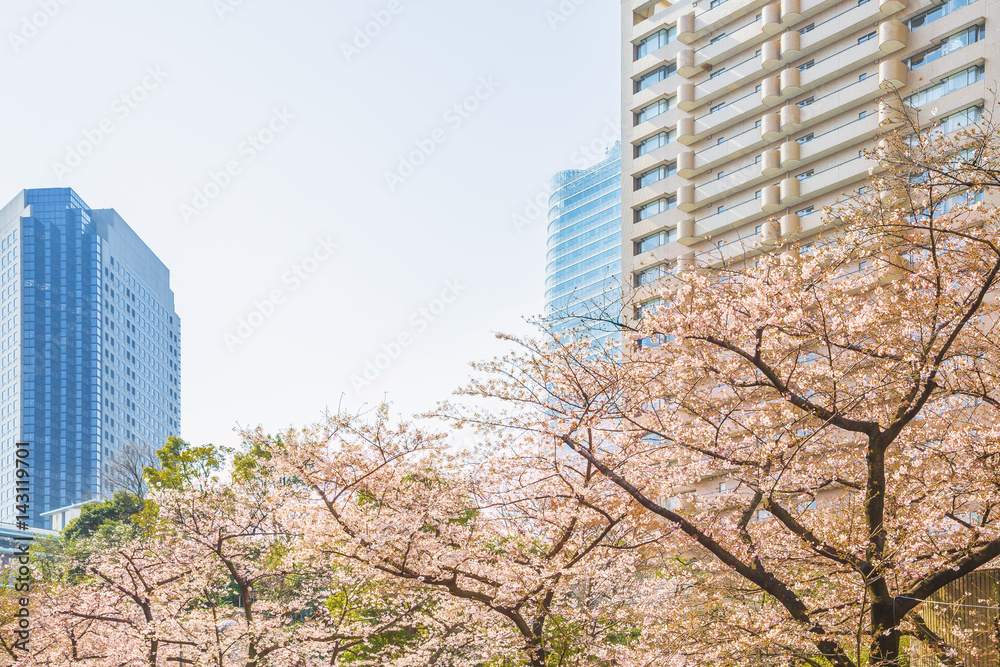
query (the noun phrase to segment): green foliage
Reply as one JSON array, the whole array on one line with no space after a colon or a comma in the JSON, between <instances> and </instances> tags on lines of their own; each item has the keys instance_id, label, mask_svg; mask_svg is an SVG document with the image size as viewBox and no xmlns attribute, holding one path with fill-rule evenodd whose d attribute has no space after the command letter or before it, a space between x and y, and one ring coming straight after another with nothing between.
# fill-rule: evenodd
<instances>
[{"instance_id":1,"label":"green foliage","mask_svg":"<svg viewBox=\"0 0 1000 667\"><path fill-rule=\"evenodd\" d=\"M396 628L384 631L365 640L352 647L342 658L343 664L357 664L370 665L375 660L389 656L399 657L405 654L407 649L419 641L428 632L425 628L416 625ZM325 599L324 605L333 617L342 617L365 622L377 627L383 624L386 618L390 618L399 614L399 609L394 608L391 599L387 598L384 607L356 608L352 599L355 592L337 591Z\"/></svg>"},{"instance_id":2,"label":"green foliage","mask_svg":"<svg viewBox=\"0 0 1000 667\"><path fill-rule=\"evenodd\" d=\"M83 506L80 516L69 523L63 534L64 539L69 542L77 541L83 538L90 538L99 532L106 537L114 537L119 527L126 526L134 537L137 528L132 521L132 517L142 512L144 508L144 502L133 494L127 492L119 491L110 499L89 503Z\"/></svg>"},{"instance_id":3,"label":"green foliage","mask_svg":"<svg viewBox=\"0 0 1000 667\"><path fill-rule=\"evenodd\" d=\"M233 457L233 477L235 481L245 483L270 477L270 472L265 463L271 460L272 454L259 443L254 442L246 451L235 453Z\"/></svg>"},{"instance_id":4,"label":"green foliage","mask_svg":"<svg viewBox=\"0 0 1000 667\"><path fill-rule=\"evenodd\" d=\"M233 453L229 448L217 447L211 444L196 447L178 437L170 437L164 447L156 452L161 464L160 470L150 467L144 468L144 475L150 487L157 490L181 490L189 487L198 480L219 481L215 474L221 470L227 455Z\"/></svg>"}]
</instances>

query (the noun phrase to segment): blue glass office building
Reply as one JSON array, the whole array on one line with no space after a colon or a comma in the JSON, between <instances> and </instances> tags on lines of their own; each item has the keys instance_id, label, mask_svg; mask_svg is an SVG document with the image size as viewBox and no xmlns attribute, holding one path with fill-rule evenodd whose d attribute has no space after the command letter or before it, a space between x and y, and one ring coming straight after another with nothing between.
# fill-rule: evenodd
<instances>
[{"instance_id":1,"label":"blue glass office building","mask_svg":"<svg viewBox=\"0 0 1000 667\"><path fill-rule=\"evenodd\" d=\"M611 342L620 346L620 337L614 326L597 324L586 317L620 319L622 298L621 267L622 262L621 241L622 180L620 143L616 145L604 160L588 169L559 172L553 179L549 213L546 281L546 316L555 331L562 332L578 326L599 343Z\"/></svg>"},{"instance_id":2,"label":"blue glass office building","mask_svg":"<svg viewBox=\"0 0 1000 667\"><path fill-rule=\"evenodd\" d=\"M0 212L0 324L0 522L11 522L17 513L14 469L15 447L18 442L30 443L31 524L46 528L41 513L110 495L113 491L106 479L108 465L128 445L157 448L180 430L180 321L175 311L168 270L114 210L93 210L71 189L24 190Z\"/></svg>"}]
</instances>

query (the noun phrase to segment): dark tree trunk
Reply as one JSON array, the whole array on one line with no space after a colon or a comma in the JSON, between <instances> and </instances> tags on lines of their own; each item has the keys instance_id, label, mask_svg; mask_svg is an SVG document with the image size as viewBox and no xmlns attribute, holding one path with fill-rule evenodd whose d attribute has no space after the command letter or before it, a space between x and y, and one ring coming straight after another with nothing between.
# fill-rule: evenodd
<instances>
[{"instance_id":1,"label":"dark tree trunk","mask_svg":"<svg viewBox=\"0 0 1000 667\"><path fill-rule=\"evenodd\" d=\"M888 605L875 605L872 610L872 632L873 636L870 663L871 667L900 667L900 653L901 633L898 627L893 607L890 602Z\"/></svg>"}]
</instances>

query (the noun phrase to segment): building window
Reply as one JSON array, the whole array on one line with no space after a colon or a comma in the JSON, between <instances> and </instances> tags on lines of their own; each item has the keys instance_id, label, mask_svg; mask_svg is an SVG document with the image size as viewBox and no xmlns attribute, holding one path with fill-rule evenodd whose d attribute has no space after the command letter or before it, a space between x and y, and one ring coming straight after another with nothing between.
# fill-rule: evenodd
<instances>
[{"instance_id":1,"label":"building window","mask_svg":"<svg viewBox=\"0 0 1000 667\"><path fill-rule=\"evenodd\" d=\"M763 230L763 226L761 225L757 225L755 229L755 234L761 234Z\"/></svg>"},{"instance_id":2,"label":"building window","mask_svg":"<svg viewBox=\"0 0 1000 667\"><path fill-rule=\"evenodd\" d=\"M756 164L760 164L762 160L762 159L761 155L758 154L755 158L754 163Z\"/></svg>"},{"instance_id":3,"label":"building window","mask_svg":"<svg viewBox=\"0 0 1000 667\"><path fill-rule=\"evenodd\" d=\"M949 212L956 206L960 205L964 206L983 201L983 192L981 191L966 191L953 195L937 205L934 210L934 215L942 215Z\"/></svg>"},{"instance_id":4,"label":"building window","mask_svg":"<svg viewBox=\"0 0 1000 667\"><path fill-rule=\"evenodd\" d=\"M676 129L660 132L642 141L637 147L636 157L641 156L666 145L676 140Z\"/></svg>"},{"instance_id":5,"label":"building window","mask_svg":"<svg viewBox=\"0 0 1000 667\"><path fill-rule=\"evenodd\" d=\"M797 103L797 105L801 108L808 106L813 104L815 100L814 97L810 97Z\"/></svg>"},{"instance_id":6,"label":"building window","mask_svg":"<svg viewBox=\"0 0 1000 667\"><path fill-rule=\"evenodd\" d=\"M801 145L807 143L815 139L814 133L810 133L806 135L795 140Z\"/></svg>"},{"instance_id":7,"label":"building window","mask_svg":"<svg viewBox=\"0 0 1000 667\"><path fill-rule=\"evenodd\" d=\"M857 43L862 44L868 41L873 40L877 37L877 31L873 31L869 33L858 38Z\"/></svg>"},{"instance_id":8,"label":"building window","mask_svg":"<svg viewBox=\"0 0 1000 667\"><path fill-rule=\"evenodd\" d=\"M711 107L710 107L709 113L714 113L723 109L726 105L725 101L715 105Z\"/></svg>"},{"instance_id":9,"label":"building window","mask_svg":"<svg viewBox=\"0 0 1000 667\"><path fill-rule=\"evenodd\" d=\"M635 287L639 287L643 285L651 283L669 275L669 270L668 265L664 263L644 270L635 274L634 273Z\"/></svg>"},{"instance_id":10,"label":"building window","mask_svg":"<svg viewBox=\"0 0 1000 667\"><path fill-rule=\"evenodd\" d=\"M638 241L634 242L634 254L638 255L658 247L674 242L677 237L677 233L676 228L672 229L660 231L645 237Z\"/></svg>"},{"instance_id":11,"label":"building window","mask_svg":"<svg viewBox=\"0 0 1000 667\"><path fill-rule=\"evenodd\" d=\"M720 41L726 37L726 33L724 32L714 37L710 40L710 44L714 44Z\"/></svg>"},{"instance_id":12,"label":"building window","mask_svg":"<svg viewBox=\"0 0 1000 667\"><path fill-rule=\"evenodd\" d=\"M725 172L722 170L720 170L716 175L716 179L718 180L724 177L725 176Z\"/></svg>"},{"instance_id":13,"label":"building window","mask_svg":"<svg viewBox=\"0 0 1000 667\"><path fill-rule=\"evenodd\" d=\"M762 192L761 190L757 190L755 193L755 199L760 199L761 197Z\"/></svg>"},{"instance_id":14,"label":"building window","mask_svg":"<svg viewBox=\"0 0 1000 667\"><path fill-rule=\"evenodd\" d=\"M803 35L815 29L815 23L811 23L806 26L798 30L799 34Z\"/></svg>"},{"instance_id":15,"label":"building window","mask_svg":"<svg viewBox=\"0 0 1000 667\"><path fill-rule=\"evenodd\" d=\"M672 26L661 30L641 40L636 46L636 60L640 59L645 56L665 46L676 39L676 26Z\"/></svg>"},{"instance_id":16,"label":"building window","mask_svg":"<svg viewBox=\"0 0 1000 667\"><path fill-rule=\"evenodd\" d=\"M662 66L644 75L636 81L635 92L639 92L646 89L659 82L664 80L676 71L676 63L669 63L671 64Z\"/></svg>"},{"instance_id":17,"label":"building window","mask_svg":"<svg viewBox=\"0 0 1000 667\"><path fill-rule=\"evenodd\" d=\"M637 124L644 122L662 114L671 109L675 98L671 98L661 99L643 108L637 116Z\"/></svg>"},{"instance_id":18,"label":"building window","mask_svg":"<svg viewBox=\"0 0 1000 667\"><path fill-rule=\"evenodd\" d=\"M976 0L951 0L941 5L920 13L912 17L906 22L908 27L911 31L937 20L953 12L974 2Z\"/></svg>"},{"instance_id":19,"label":"building window","mask_svg":"<svg viewBox=\"0 0 1000 667\"><path fill-rule=\"evenodd\" d=\"M860 113L859 111L858 119L864 119L867 115L867 111L861 111Z\"/></svg>"},{"instance_id":20,"label":"building window","mask_svg":"<svg viewBox=\"0 0 1000 667\"><path fill-rule=\"evenodd\" d=\"M815 174L814 170L811 169L809 170L795 176L799 181L803 181L814 176Z\"/></svg>"},{"instance_id":21,"label":"building window","mask_svg":"<svg viewBox=\"0 0 1000 667\"><path fill-rule=\"evenodd\" d=\"M906 103L914 107L921 106L960 89L982 80L984 73L984 65L975 65L946 77L937 83L906 98Z\"/></svg>"},{"instance_id":22,"label":"building window","mask_svg":"<svg viewBox=\"0 0 1000 667\"><path fill-rule=\"evenodd\" d=\"M813 67L815 63L815 60L811 60L798 66L799 71L804 71L809 69Z\"/></svg>"},{"instance_id":23,"label":"building window","mask_svg":"<svg viewBox=\"0 0 1000 667\"><path fill-rule=\"evenodd\" d=\"M639 208L636 212L636 220L639 221L645 220L663 212L676 207L676 196L669 196L647 204Z\"/></svg>"},{"instance_id":24,"label":"building window","mask_svg":"<svg viewBox=\"0 0 1000 667\"><path fill-rule=\"evenodd\" d=\"M975 25L945 38L933 47L911 57L906 61L911 70L916 69L964 47L984 39L984 25Z\"/></svg>"},{"instance_id":25,"label":"building window","mask_svg":"<svg viewBox=\"0 0 1000 667\"><path fill-rule=\"evenodd\" d=\"M858 79L859 81L863 81L867 78L868 74L869 73L864 72L860 74Z\"/></svg>"},{"instance_id":26,"label":"building window","mask_svg":"<svg viewBox=\"0 0 1000 667\"><path fill-rule=\"evenodd\" d=\"M762 125L762 120L759 119L755 121L755 128L760 128Z\"/></svg>"},{"instance_id":27,"label":"building window","mask_svg":"<svg viewBox=\"0 0 1000 667\"><path fill-rule=\"evenodd\" d=\"M797 211L796 214L801 217L807 216L815 212L815 206L810 206L803 209Z\"/></svg>"},{"instance_id":28,"label":"building window","mask_svg":"<svg viewBox=\"0 0 1000 667\"><path fill-rule=\"evenodd\" d=\"M726 71L725 67L722 67L717 69L711 73L709 79L711 80L716 78Z\"/></svg>"},{"instance_id":29,"label":"building window","mask_svg":"<svg viewBox=\"0 0 1000 667\"><path fill-rule=\"evenodd\" d=\"M942 132L947 134L976 123L980 120L983 109L979 106L972 106L945 117L940 122L940 128Z\"/></svg>"},{"instance_id":30,"label":"building window","mask_svg":"<svg viewBox=\"0 0 1000 667\"><path fill-rule=\"evenodd\" d=\"M641 304L635 308L635 313L636 319L640 320L655 309L663 304L663 298L656 298Z\"/></svg>"},{"instance_id":31,"label":"building window","mask_svg":"<svg viewBox=\"0 0 1000 667\"><path fill-rule=\"evenodd\" d=\"M719 137L717 141L717 145L720 145L724 143L725 139L724 137Z\"/></svg>"},{"instance_id":32,"label":"building window","mask_svg":"<svg viewBox=\"0 0 1000 667\"><path fill-rule=\"evenodd\" d=\"M720 6L726 2L726 0L711 0L710 5L710 9L712 9L716 8Z\"/></svg>"},{"instance_id":33,"label":"building window","mask_svg":"<svg viewBox=\"0 0 1000 667\"><path fill-rule=\"evenodd\" d=\"M662 165L654 168L644 173L636 179L636 188L640 189L676 174L676 163L673 162L666 165Z\"/></svg>"},{"instance_id":34,"label":"building window","mask_svg":"<svg viewBox=\"0 0 1000 667\"><path fill-rule=\"evenodd\" d=\"M717 207L717 214L720 214L724 212L725 210L725 205L721 205Z\"/></svg>"}]
</instances>

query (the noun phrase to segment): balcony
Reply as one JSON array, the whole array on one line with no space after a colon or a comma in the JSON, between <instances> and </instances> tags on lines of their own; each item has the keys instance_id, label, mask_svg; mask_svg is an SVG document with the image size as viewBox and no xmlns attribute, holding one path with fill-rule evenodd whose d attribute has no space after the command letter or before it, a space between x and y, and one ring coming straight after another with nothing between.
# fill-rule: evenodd
<instances>
[{"instance_id":1,"label":"balcony","mask_svg":"<svg viewBox=\"0 0 1000 667\"><path fill-rule=\"evenodd\" d=\"M853 120L839 127L817 136L813 140L799 146L798 159L799 164L817 160L849 147L856 146L861 143L869 142L880 130L879 122L877 113L868 112L865 117ZM799 165L782 160L782 169L794 169ZM797 146L797 142L790 142Z\"/></svg>"},{"instance_id":2,"label":"balcony","mask_svg":"<svg viewBox=\"0 0 1000 667\"><path fill-rule=\"evenodd\" d=\"M682 49L686 49L685 45L679 43L675 41L652 52L633 62L631 70L634 77L655 69L660 66L675 61L679 53Z\"/></svg>"},{"instance_id":3,"label":"balcony","mask_svg":"<svg viewBox=\"0 0 1000 667\"><path fill-rule=\"evenodd\" d=\"M763 0L727 0L714 8L709 8L694 14L693 19L693 25L688 18L689 25L678 26L678 36L681 41L691 43L741 16L750 12L754 12L764 4Z\"/></svg>"},{"instance_id":4,"label":"balcony","mask_svg":"<svg viewBox=\"0 0 1000 667\"><path fill-rule=\"evenodd\" d=\"M695 236L702 236L724 232L735 228L753 220L767 216L762 210L760 200L753 197L719 213L715 213L695 219Z\"/></svg>"},{"instance_id":5,"label":"balcony","mask_svg":"<svg viewBox=\"0 0 1000 667\"><path fill-rule=\"evenodd\" d=\"M680 152L689 150L685 146L676 142L671 143L660 147L650 152L633 159L632 168L635 173L641 173L651 169L654 165L675 160L679 160Z\"/></svg>"},{"instance_id":6,"label":"balcony","mask_svg":"<svg viewBox=\"0 0 1000 667\"><path fill-rule=\"evenodd\" d=\"M638 255L635 255L632 261L634 270L641 270L644 268L655 266L676 259L679 250L678 246L673 243L667 243Z\"/></svg>"},{"instance_id":7,"label":"balcony","mask_svg":"<svg viewBox=\"0 0 1000 667\"><path fill-rule=\"evenodd\" d=\"M715 202L731 194L735 190L748 189L766 181L769 178L762 174L759 164L749 164L722 177L699 185L695 190L695 196L699 207L710 205Z\"/></svg>"},{"instance_id":8,"label":"balcony","mask_svg":"<svg viewBox=\"0 0 1000 667\"><path fill-rule=\"evenodd\" d=\"M675 73L641 91L633 95L632 108L632 113L638 113L646 106L659 98L673 96L678 86L678 75Z\"/></svg>"},{"instance_id":9,"label":"balcony","mask_svg":"<svg viewBox=\"0 0 1000 667\"><path fill-rule=\"evenodd\" d=\"M720 131L736 123L756 117L761 111L763 106L756 91L731 102L722 108L714 112L707 112L694 119L693 127L689 135L695 142Z\"/></svg>"},{"instance_id":10,"label":"balcony","mask_svg":"<svg viewBox=\"0 0 1000 667\"><path fill-rule=\"evenodd\" d=\"M674 128L677 121L677 115L670 110L635 126L631 130L631 141L635 142L642 140L660 132Z\"/></svg>"},{"instance_id":11,"label":"balcony","mask_svg":"<svg viewBox=\"0 0 1000 667\"><path fill-rule=\"evenodd\" d=\"M631 41L636 42L658 30L678 23L679 18L684 14L690 12L690 8L685 5L673 5L655 9L647 18L637 23L632 26ZM680 33L680 27L678 24L678 33Z\"/></svg>"},{"instance_id":12,"label":"balcony","mask_svg":"<svg viewBox=\"0 0 1000 667\"><path fill-rule=\"evenodd\" d=\"M763 70L760 60L755 54L750 57L729 67L724 71L696 86L696 107L710 102L712 98L737 89L741 86L761 78Z\"/></svg>"},{"instance_id":13,"label":"balcony","mask_svg":"<svg viewBox=\"0 0 1000 667\"><path fill-rule=\"evenodd\" d=\"M817 173L811 177L801 181L793 177L783 179L779 185L765 186L762 190L762 197L750 199L728 209L696 219L695 228L695 236L702 236L725 232L762 218L781 210L838 190L844 190L846 186L868 178L868 168L876 163L864 158L856 157Z\"/></svg>"},{"instance_id":14,"label":"balcony","mask_svg":"<svg viewBox=\"0 0 1000 667\"><path fill-rule=\"evenodd\" d=\"M633 199L636 206L640 206L660 198L672 195L677 192L686 182L676 174L656 182L650 185L635 191Z\"/></svg>"},{"instance_id":15,"label":"balcony","mask_svg":"<svg viewBox=\"0 0 1000 667\"><path fill-rule=\"evenodd\" d=\"M761 150L769 144L780 140L785 136L801 131L852 108L863 110L867 104L881 96L884 92L879 88L877 76L869 76L864 80L853 82L816 100L814 104L800 109L797 105L786 105L779 110L763 115L761 128L751 128L729 138L721 144L708 147L696 152L692 176L716 167L737 157ZM713 126L712 130L719 130L721 126ZM761 105L755 110L762 110L766 108Z\"/></svg>"},{"instance_id":16,"label":"balcony","mask_svg":"<svg viewBox=\"0 0 1000 667\"><path fill-rule=\"evenodd\" d=\"M765 38L759 27L759 22L754 15L748 17L740 27L728 27L725 36L712 43L707 44L695 50L698 62L708 64L715 64L727 58L749 50Z\"/></svg>"},{"instance_id":17,"label":"balcony","mask_svg":"<svg viewBox=\"0 0 1000 667\"><path fill-rule=\"evenodd\" d=\"M641 221L632 223L629 233L633 238L639 238L653 233L659 230L672 228L678 225L679 221L690 217L689 215L675 208L657 214L651 217Z\"/></svg>"}]
</instances>

